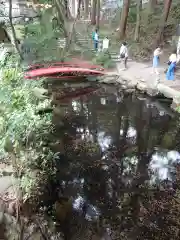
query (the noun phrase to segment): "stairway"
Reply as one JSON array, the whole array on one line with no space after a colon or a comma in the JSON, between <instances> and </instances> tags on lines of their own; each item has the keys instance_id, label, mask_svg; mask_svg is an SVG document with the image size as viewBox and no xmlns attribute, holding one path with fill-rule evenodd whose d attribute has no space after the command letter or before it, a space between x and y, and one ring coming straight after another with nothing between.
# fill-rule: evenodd
<instances>
[{"instance_id":1,"label":"stairway","mask_svg":"<svg viewBox=\"0 0 180 240\"><path fill-rule=\"evenodd\" d=\"M93 47L93 43L90 37L89 39L87 38L79 38L78 34L76 32L75 39L76 40L74 40L76 44L75 49L75 50L84 51L82 50L86 51L90 51L95 54L95 51ZM118 57L119 57L118 53L113 51L110 51L110 54L113 61L116 62L118 61ZM66 47L65 46L65 39L59 39L58 42L58 46L62 48ZM102 43L102 39L100 39L100 43Z\"/></svg>"}]
</instances>

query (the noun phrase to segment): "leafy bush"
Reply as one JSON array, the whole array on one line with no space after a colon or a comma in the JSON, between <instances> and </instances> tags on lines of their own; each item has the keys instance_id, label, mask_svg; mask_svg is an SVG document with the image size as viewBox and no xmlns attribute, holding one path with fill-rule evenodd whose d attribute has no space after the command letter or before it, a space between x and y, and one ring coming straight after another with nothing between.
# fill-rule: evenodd
<instances>
[{"instance_id":1,"label":"leafy bush","mask_svg":"<svg viewBox=\"0 0 180 240\"><path fill-rule=\"evenodd\" d=\"M136 13L137 9L136 11L136 6L132 7L131 7L129 11L128 20L129 23L135 23L136 21Z\"/></svg>"},{"instance_id":2,"label":"leafy bush","mask_svg":"<svg viewBox=\"0 0 180 240\"><path fill-rule=\"evenodd\" d=\"M34 62L55 60L59 59L61 55L61 49L58 45L58 39L62 36L62 32L60 28L56 29L53 29L52 16L52 14L46 10L42 15L40 21L33 22L27 25L26 24L25 31L26 35L23 46L23 51L26 59Z\"/></svg>"},{"instance_id":3,"label":"leafy bush","mask_svg":"<svg viewBox=\"0 0 180 240\"><path fill-rule=\"evenodd\" d=\"M44 137L49 131L51 123L51 114L38 115L36 110L50 105L50 100L35 97L34 93L34 89L42 86L42 81L25 81L23 78L23 74L21 68L15 67L13 68L5 68L1 69L0 96L0 110L1 114L0 133L0 153L1 159L10 159L10 164L12 164L15 170L16 177L22 178L22 186L26 197L31 195L33 189L36 189L37 185L42 178L44 182L44 170L48 167L48 173L52 174L51 170L51 151L46 147L44 147ZM38 170L38 179L33 173L33 172Z\"/></svg>"},{"instance_id":4,"label":"leafy bush","mask_svg":"<svg viewBox=\"0 0 180 240\"><path fill-rule=\"evenodd\" d=\"M98 55L93 59L93 63L98 64L106 68L110 68L114 67L115 64L114 63L112 59L110 54L107 52L102 52L98 53Z\"/></svg>"}]
</instances>

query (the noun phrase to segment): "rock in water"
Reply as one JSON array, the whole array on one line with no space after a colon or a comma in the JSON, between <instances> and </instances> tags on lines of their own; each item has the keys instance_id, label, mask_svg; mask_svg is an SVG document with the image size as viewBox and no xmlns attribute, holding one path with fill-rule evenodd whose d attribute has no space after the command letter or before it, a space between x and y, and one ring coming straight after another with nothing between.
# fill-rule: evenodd
<instances>
[{"instance_id":1,"label":"rock in water","mask_svg":"<svg viewBox=\"0 0 180 240\"><path fill-rule=\"evenodd\" d=\"M48 98L46 95L48 91L46 89L42 88L37 88L37 87L33 89L33 93L35 96L36 97L40 99L43 99Z\"/></svg>"},{"instance_id":2,"label":"rock in water","mask_svg":"<svg viewBox=\"0 0 180 240\"><path fill-rule=\"evenodd\" d=\"M4 176L0 178L0 195L3 195L8 189L9 188L12 186L17 186L19 182L19 180L11 176Z\"/></svg>"}]
</instances>

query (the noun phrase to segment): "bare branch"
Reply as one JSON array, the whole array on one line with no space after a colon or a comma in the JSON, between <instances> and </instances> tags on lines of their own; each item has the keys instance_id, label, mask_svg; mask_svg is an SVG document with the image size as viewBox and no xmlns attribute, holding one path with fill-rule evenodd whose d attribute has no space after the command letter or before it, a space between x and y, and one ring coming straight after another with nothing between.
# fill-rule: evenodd
<instances>
[{"instance_id":1,"label":"bare branch","mask_svg":"<svg viewBox=\"0 0 180 240\"><path fill-rule=\"evenodd\" d=\"M16 49L22 61L23 57L19 48L19 47L17 39L15 30L12 19L12 0L9 0L9 19L10 25L12 32L12 36L15 46Z\"/></svg>"}]
</instances>

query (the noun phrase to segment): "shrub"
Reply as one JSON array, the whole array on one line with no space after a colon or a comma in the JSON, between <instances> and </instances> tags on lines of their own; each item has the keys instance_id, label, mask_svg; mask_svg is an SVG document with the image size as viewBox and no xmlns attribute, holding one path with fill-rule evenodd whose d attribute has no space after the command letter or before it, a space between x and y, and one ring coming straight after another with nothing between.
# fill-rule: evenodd
<instances>
[{"instance_id":1,"label":"shrub","mask_svg":"<svg viewBox=\"0 0 180 240\"><path fill-rule=\"evenodd\" d=\"M34 96L34 89L42 86L42 81L24 81L23 76L22 69L17 67L13 68L2 68L1 71L0 94L0 103L1 120L0 129L0 153L1 159L9 160L13 166L15 171L15 175L22 180L22 185L26 198L30 196L35 188L37 193L37 185L41 180L41 176L44 182L44 172L47 166L49 174L51 174L51 152L48 147L44 147L44 138L49 131L51 123L51 113L40 115L37 114L37 109L51 105L49 99L41 99ZM38 171L38 174L34 175L33 173Z\"/></svg>"},{"instance_id":2,"label":"shrub","mask_svg":"<svg viewBox=\"0 0 180 240\"><path fill-rule=\"evenodd\" d=\"M98 55L93 59L93 63L98 64L106 68L110 68L114 67L115 64L114 63L112 59L110 54L107 52L102 52L98 53Z\"/></svg>"}]
</instances>

